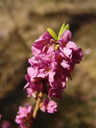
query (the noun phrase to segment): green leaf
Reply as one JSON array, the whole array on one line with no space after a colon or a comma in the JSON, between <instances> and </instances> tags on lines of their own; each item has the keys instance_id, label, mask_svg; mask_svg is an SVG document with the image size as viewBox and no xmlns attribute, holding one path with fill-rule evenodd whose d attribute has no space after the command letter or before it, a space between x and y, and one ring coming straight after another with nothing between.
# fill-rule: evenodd
<instances>
[{"instance_id":1,"label":"green leaf","mask_svg":"<svg viewBox=\"0 0 96 128\"><path fill-rule=\"evenodd\" d=\"M65 30L69 30L70 28L69 24L68 23L65 27L65 22L61 27L61 28L58 35L58 41Z\"/></svg>"},{"instance_id":2,"label":"green leaf","mask_svg":"<svg viewBox=\"0 0 96 128\"><path fill-rule=\"evenodd\" d=\"M67 30L71 29L70 28L69 24L67 24L64 29L64 31Z\"/></svg>"},{"instance_id":3,"label":"green leaf","mask_svg":"<svg viewBox=\"0 0 96 128\"><path fill-rule=\"evenodd\" d=\"M57 36L55 32L50 28L47 29L47 30L54 39L57 40Z\"/></svg>"},{"instance_id":4,"label":"green leaf","mask_svg":"<svg viewBox=\"0 0 96 128\"><path fill-rule=\"evenodd\" d=\"M65 23L63 23L61 27L58 35L58 38L59 40L63 32L64 26L65 28Z\"/></svg>"}]
</instances>

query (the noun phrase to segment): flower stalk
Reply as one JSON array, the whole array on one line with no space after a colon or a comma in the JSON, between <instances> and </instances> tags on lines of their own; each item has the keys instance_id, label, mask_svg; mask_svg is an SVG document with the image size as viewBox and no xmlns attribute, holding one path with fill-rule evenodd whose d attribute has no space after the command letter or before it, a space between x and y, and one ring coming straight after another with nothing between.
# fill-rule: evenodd
<instances>
[{"instance_id":1,"label":"flower stalk","mask_svg":"<svg viewBox=\"0 0 96 128\"><path fill-rule=\"evenodd\" d=\"M37 99L35 107L33 113L33 119L36 119L37 114L40 107L40 103L42 102L43 94L44 93L40 92Z\"/></svg>"}]
</instances>

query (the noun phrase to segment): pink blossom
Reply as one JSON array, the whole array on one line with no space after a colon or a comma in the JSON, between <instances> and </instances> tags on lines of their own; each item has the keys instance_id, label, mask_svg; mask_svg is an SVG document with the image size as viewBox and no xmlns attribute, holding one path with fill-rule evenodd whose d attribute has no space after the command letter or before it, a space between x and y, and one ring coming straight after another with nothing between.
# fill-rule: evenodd
<instances>
[{"instance_id":1,"label":"pink blossom","mask_svg":"<svg viewBox=\"0 0 96 128\"><path fill-rule=\"evenodd\" d=\"M35 92L36 91L40 92L42 89L42 82L41 84L42 79L38 77L39 78L35 77L33 80L29 80L31 79L30 75L26 74L25 77L25 78L27 81L27 83L24 88L25 89L29 87L31 88L31 92Z\"/></svg>"},{"instance_id":2,"label":"pink blossom","mask_svg":"<svg viewBox=\"0 0 96 128\"><path fill-rule=\"evenodd\" d=\"M27 88L26 91L28 95L26 96L28 97L33 96L35 99L37 96L33 89L31 88Z\"/></svg>"},{"instance_id":3,"label":"pink blossom","mask_svg":"<svg viewBox=\"0 0 96 128\"><path fill-rule=\"evenodd\" d=\"M31 105L27 105L24 107L20 106L19 109L19 110L16 117L15 122L20 125L20 128L31 128L29 127L33 124L32 113L32 106Z\"/></svg>"},{"instance_id":4,"label":"pink blossom","mask_svg":"<svg viewBox=\"0 0 96 128\"><path fill-rule=\"evenodd\" d=\"M33 55L37 55L36 56L42 52L46 51L47 48L48 50L50 43L51 45L51 39L53 39L51 35L50 35L48 31L47 31L38 38L40 39L37 39L34 43L32 47L32 51Z\"/></svg>"},{"instance_id":5,"label":"pink blossom","mask_svg":"<svg viewBox=\"0 0 96 128\"><path fill-rule=\"evenodd\" d=\"M9 121L8 122L7 120L3 122L1 126L1 128L12 128L12 127Z\"/></svg>"},{"instance_id":6,"label":"pink blossom","mask_svg":"<svg viewBox=\"0 0 96 128\"><path fill-rule=\"evenodd\" d=\"M68 75L65 69L60 66L58 66L58 70L57 68L54 78L54 81L52 82L50 82L50 86L54 89L56 89L63 88L61 89L65 88L66 78L67 76L68 78Z\"/></svg>"},{"instance_id":7,"label":"pink blossom","mask_svg":"<svg viewBox=\"0 0 96 128\"><path fill-rule=\"evenodd\" d=\"M61 88L54 89L50 87L48 94L48 97L51 101L52 96L53 97L57 98L55 99L62 98L63 89ZM66 86L65 85L65 87L66 87Z\"/></svg>"},{"instance_id":8,"label":"pink blossom","mask_svg":"<svg viewBox=\"0 0 96 128\"><path fill-rule=\"evenodd\" d=\"M34 77L35 79L38 73L38 69L37 69L30 67L26 69L28 70L27 71L30 78L30 81L33 81L34 79Z\"/></svg>"},{"instance_id":9,"label":"pink blossom","mask_svg":"<svg viewBox=\"0 0 96 128\"><path fill-rule=\"evenodd\" d=\"M43 91L43 93L47 94L48 97L51 101L52 97L57 98L62 98L62 94L64 90L66 87L66 83L69 77L70 79L71 77L71 72L73 71L75 64L80 63L80 62L83 58L83 56L82 49L76 45L73 41L71 41L72 34L71 31L67 30L65 31L64 31L59 40L54 40L52 36L47 31L43 34L40 37L40 38L35 41L32 47L32 51L34 56L28 60L30 67L27 68L27 73L26 77L27 83L24 88L26 88L26 90L28 94L28 96L34 95L36 93L40 93L38 92Z\"/></svg>"},{"instance_id":10,"label":"pink blossom","mask_svg":"<svg viewBox=\"0 0 96 128\"><path fill-rule=\"evenodd\" d=\"M57 103L56 102L51 100L49 101L48 99L44 99L42 107L43 112L45 112L52 113L57 112Z\"/></svg>"},{"instance_id":11,"label":"pink blossom","mask_svg":"<svg viewBox=\"0 0 96 128\"><path fill-rule=\"evenodd\" d=\"M2 117L2 116L0 113L0 121Z\"/></svg>"},{"instance_id":12,"label":"pink blossom","mask_svg":"<svg viewBox=\"0 0 96 128\"><path fill-rule=\"evenodd\" d=\"M66 44L70 39L71 41L72 34L70 30L65 30L67 31L64 31L62 35L61 36L61 37L58 41L60 44L64 46L65 44L66 46Z\"/></svg>"}]
</instances>

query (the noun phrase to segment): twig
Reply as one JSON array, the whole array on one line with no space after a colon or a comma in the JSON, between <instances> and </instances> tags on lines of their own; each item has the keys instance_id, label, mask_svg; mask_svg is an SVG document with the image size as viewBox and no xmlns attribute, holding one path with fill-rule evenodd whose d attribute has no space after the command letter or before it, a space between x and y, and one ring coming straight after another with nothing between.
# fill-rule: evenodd
<instances>
[{"instance_id":1,"label":"twig","mask_svg":"<svg viewBox=\"0 0 96 128\"><path fill-rule=\"evenodd\" d=\"M38 96L38 97L35 108L34 109L33 114L33 118L36 119L37 114L40 107L40 104L42 100L43 94L41 91Z\"/></svg>"}]
</instances>

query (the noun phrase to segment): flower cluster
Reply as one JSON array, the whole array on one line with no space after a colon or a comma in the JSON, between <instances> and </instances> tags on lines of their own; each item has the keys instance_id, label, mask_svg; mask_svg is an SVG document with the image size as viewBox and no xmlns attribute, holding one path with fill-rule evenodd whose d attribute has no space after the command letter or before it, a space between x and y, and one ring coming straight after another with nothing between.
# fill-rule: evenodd
<instances>
[{"instance_id":1,"label":"flower cluster","mask_svg":"<svg viewBox=\"0 0 96 128\"><path fill-rule=\"evenodd\" d=\"M68 30L68 25L63 24L59 32L58 37L57 36L55 32L51 29L46 29L48 30L43 33L34 43L32 47L32 49L33 57L28 60L30 67L27 68L27 73L25 76L27 83L24 88L27 91L28 97L33 96L37 101L36 107L34 109L32 113L32 108L31 106L19 107L19 111L15 121L19 124L21 128L30 128L33 122L32 115L35 120L35 117L39 107L43 112L53 113L57 111L57 104L53 99L57 98L56 99L62 98L62 94L64 90L66 87L66 83L69 77L71 80L71 72L73 71L75 64L80 63L83 57L82 49L77 46L73 41L71 41L72 34L70 30ZM44 99L41 97L43 96L46 95L47 97L48 98Z\"/></svg>"},{"instance_id":2,"label":"flower cluster","mask_svg":"<svg viewBox=\"0 0 96 128\"><path fill-rule=\"evenodd\" d=\"M62 34L59 40L55 40L48 31L44 31L46 32L40 36L34 43L32 47L32 52L34 56L27 61L30 63L30 67L27 68L27 74L25 77L27 81L27 85L26 83L25 88L27 90L28 96L34 96L35 98L37 97L39 92L43 92L43 93L48 95L49 100L52 100L52 97L59 98L61 98L63 90L66 88L66 83L69 77L70 79L71 77L70 73L73 71L75 64L80 62L82 60L83 56L83 54L81 48L77 47L77 45L72 41L71 40L72 35L70 31L71 30L65 30ZM52 113L57 110L47 111L50 113ZM52 103L54 104L53 101ZM43 105L42 107L44 108ZM52 108L53 110L53 107Z\"/></svg>"},{"instance_id":3,"label":"flower cluster","mask_svg":"<svg viewBox=\"0 0 96 128\"><path fill-rule=\"evenodd\" d=\"M16 117L15 122L18 124L20 124L20 128L30 128L33 123L32 114L32 106L31 105L27 105L24 107L20 106L19 109L19 110Z\"/></svg>"}]
</instances>

